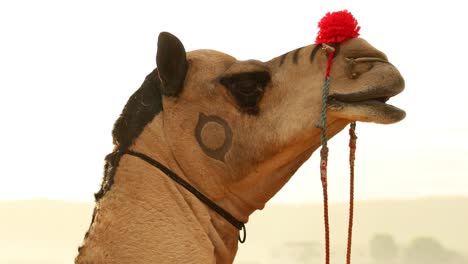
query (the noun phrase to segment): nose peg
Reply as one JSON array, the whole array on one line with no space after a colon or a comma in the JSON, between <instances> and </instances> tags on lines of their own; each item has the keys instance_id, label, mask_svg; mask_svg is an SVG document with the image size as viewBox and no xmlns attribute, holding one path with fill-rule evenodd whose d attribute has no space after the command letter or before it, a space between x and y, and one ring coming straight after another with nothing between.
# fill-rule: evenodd
<instances>
[{"instance_id":1,"label":"nose peg","mask_svg":"<svg viewBox=\"0 0 468 264\"><path fill-rule=\"evenodd\" d=\"M345 71L348 77L348 78L352 79L356 79L358 77L358 73L356 72L354 72L354 67L356 63L355 59L353 58L346 58L347 66L345 67Z\"/></svg>"}]
</instances>

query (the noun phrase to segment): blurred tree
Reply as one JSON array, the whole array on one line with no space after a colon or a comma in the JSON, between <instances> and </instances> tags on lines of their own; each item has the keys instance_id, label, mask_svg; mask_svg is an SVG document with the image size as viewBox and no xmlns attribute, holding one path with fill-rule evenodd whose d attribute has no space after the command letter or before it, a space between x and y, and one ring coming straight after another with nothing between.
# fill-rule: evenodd
<instances>
[{"instance_id":1,"label":"blurred tree","mask_svg":"<svg viewBox=\"0 0 468 264\"><path fill-rule=\"evenodd\" d=\"M370 241L370 252L371 256L375 263L393 263L398 255L398 248L392 236L388 234L375 234Z\"/></svg>"},{"instance_id":2,"label":"blurred tree","mask_svg":"<svg viewBox=\"0 0 468 264\"><path fill-rule=\"evenodd\" d=\"M322 259L322 247L320 243L316 241L289 241L282 245L281 249L275 248L272 250L271 255L274 261L269 263L316 263L320 259Z\"/></svg>"},{"instance_id":3,"label":"blurred tree","mask_svg":"<svg viewBox=\"0 0 468 264\"><path fill-rule=\"evenodd\" d=\"M420 237L413 240L405 251L404 264L437 264L448 263L448 256L447 252L438 241L433 238L429 237Z\"/></svg>"},{"instance_id":4,"label":"blurred tree","mask_svg":"<svg viewBox=\"0 0 468 264\"><path fill-rule=\"evenodd\" d=\"M451 264L468 264L468 259L462 256L462 255L455 251L448 251L446 252L448 263Z\"/></svg>"}]
</instances>

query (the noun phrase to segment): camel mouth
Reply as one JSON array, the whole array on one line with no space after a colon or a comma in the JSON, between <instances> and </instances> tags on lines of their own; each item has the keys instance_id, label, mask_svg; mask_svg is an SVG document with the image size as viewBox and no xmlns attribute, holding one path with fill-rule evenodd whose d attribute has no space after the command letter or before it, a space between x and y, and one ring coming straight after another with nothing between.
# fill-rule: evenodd
<instances>
[{"instance_id":1,"label":"camel mouth","mask_svg":"<svg viewBox=\"0 0 468 264\"><path fill-rule=\"evenodd\" d=\"M384 103L389 99L394 96L400 93L403 89L403 87L398 87L401 85L394 85L397 87L387 88L369 88L365 91L363 91L347 94L333 94L328 96L328 99L332 101L335 100L347 103L360 102L370 100L375 100L380 101Z\"/></svg>"},{"instance_id":2,"label":"camel mouth","mask_svg":"<svg viewBox=\"0 0 468 264\"><path fill-rule=\"evenodd\" d=\"M348 94L333 94L328 97L327 102L331 111L339 117L347 118L352 120L388 124L397 122L403 119L406 115L405 111L399 108L386 103L390 98L400 93L404 89L368 89L367 91Z\"/></svg>"}]
</instances>

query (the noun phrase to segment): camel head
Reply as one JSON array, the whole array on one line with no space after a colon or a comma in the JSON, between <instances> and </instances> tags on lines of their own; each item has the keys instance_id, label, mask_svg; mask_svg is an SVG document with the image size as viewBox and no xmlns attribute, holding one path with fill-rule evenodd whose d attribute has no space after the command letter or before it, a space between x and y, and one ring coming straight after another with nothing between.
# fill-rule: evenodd
<instances>
[{"instance_id":1,"label":"camel head","mask_svg":"<svg viewBox=\"0 0 468 264\"><path fill-rule=\"evenodd\" d=\"M132 129L132 122L147 122L140 130L154 129L155 133L141 133L146 141L164 139L178 165L189 180L211 198L225 205L233 214L242 215L240 208L247 208L248 212L261 208L287 181L320 144L320 131L317 127L321 111L322 89L327 62L327 52L318 45L312 45L297 49L266 62L255 60L240 61L229 55L211 50L199 50L186 52L182 43L173 35L164 32L159 35L157 57L157 69L148 76L140 91L132 97L126 107L129 112L132 108L131 100L139 100L137 108L126 117L124 113L115 125L114 134L116 145L122 148L125 129ZM352 121L359 121L386 124L397 122L404 118L405 112L385 102L403 90L404 81L397 69L390 63L385 55L361 38L355 38L336 46L334 61L331 71L331 81L328 102L328 116L327 129L330 137L337 133ZM139 113L159 107L145 118L136 117ZM125 143L126 148L139 140Z\"/></svg>"},{"instance_id":2,"label":"camel head","mask_svg":"<svg viewBox=\"0 0 468 264\"><path fill-rule=\"evenodd\" d=\"M131 96L114 126L113 137L116 151L107 156L104 177L100 190L96 195L97 204L94 211L89 231L76 259L76 263L116 263L116 261L134 263L215 263L232 263L237 249L238 229L200 201L197 196L184 189L162 172L143 160L125 154L138 152L164 165L242 223L246 223L251 213L264 207L267 201L282 188L295 172L321 144L321 130L318 126L321 114L323 84L329 53L319 45L311 45L297 49L266 62L255 60L240 61L229 55L211 50L186 51L181 41L171 34L164 32L159 36L156 60L157 68L148 75L140 88ZM385 103L388 99L403 90L404 82L397 69L388 61L386 56L362 39L354 38L335 46L327 108L327 134L329 139L354 120L387 124L396 122L404 118L404 111Z\"/></svg>"}]
</instances>

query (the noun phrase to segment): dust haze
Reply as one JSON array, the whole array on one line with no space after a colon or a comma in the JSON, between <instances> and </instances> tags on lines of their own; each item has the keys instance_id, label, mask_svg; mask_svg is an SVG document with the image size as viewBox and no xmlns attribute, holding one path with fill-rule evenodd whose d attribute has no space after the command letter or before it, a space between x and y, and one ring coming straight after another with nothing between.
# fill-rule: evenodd
<instances>
[{"instance_id":1,"label":"dust haze","mask_svg":"<svg viewBox=\"0 0 468 264\"><path fill-rule=\"evenodd\" d=\"M357 264L440 264L468 264L468 197L433 197L424 199L404 200L357 201L356 205L352 261ZM53 264L72 263L78 248L89 225L94 204L46 200L0 201L0 264ZM324 263L322 208L320 204L284 205L271 203L264 210L255 212L247 225L248 238L245 244L240 244L235 263L242 264L287 263ZM345 257L347 218L347 204L334 202L331 206L331 216L332 263L344 263Z\"/></svg>"}]
</instances>

